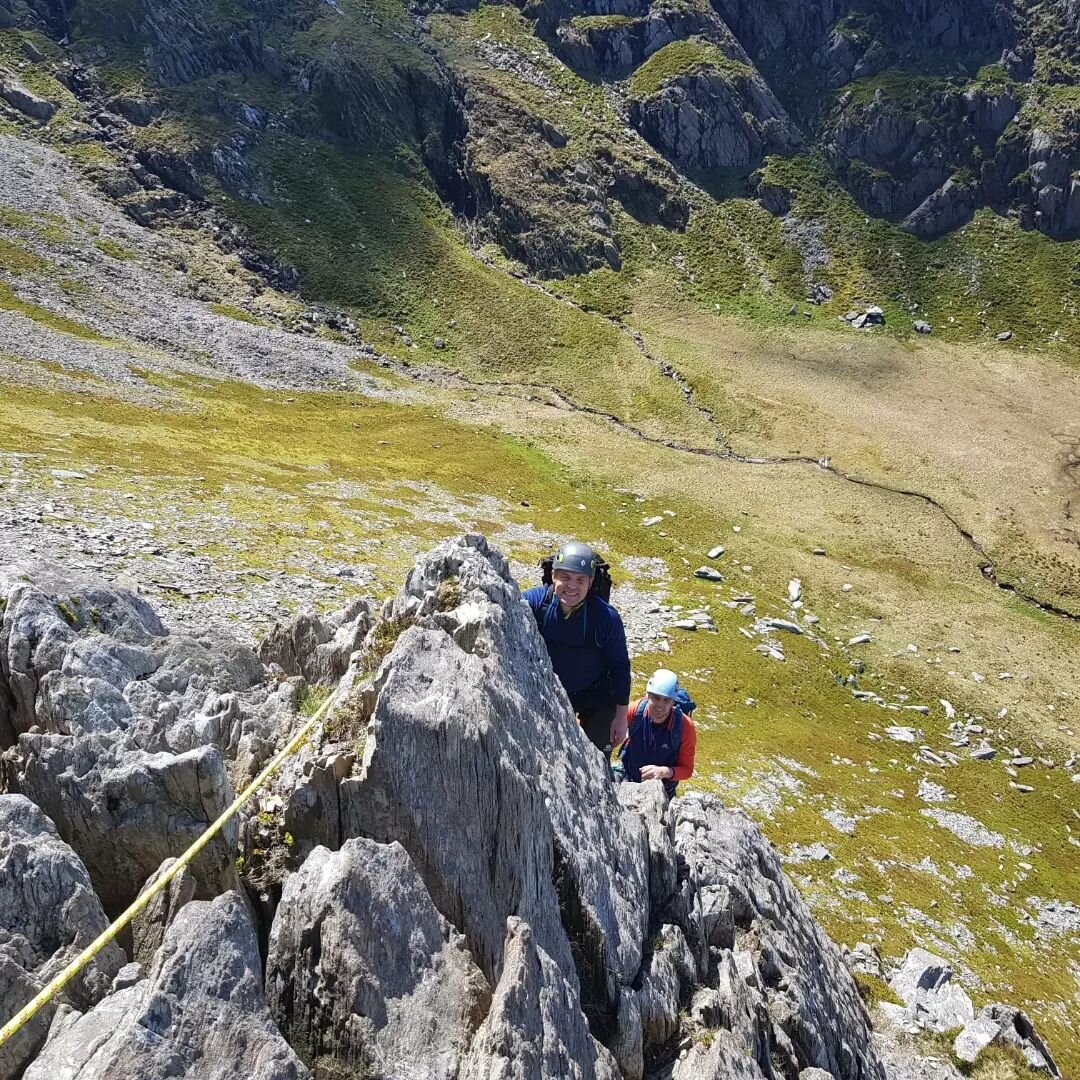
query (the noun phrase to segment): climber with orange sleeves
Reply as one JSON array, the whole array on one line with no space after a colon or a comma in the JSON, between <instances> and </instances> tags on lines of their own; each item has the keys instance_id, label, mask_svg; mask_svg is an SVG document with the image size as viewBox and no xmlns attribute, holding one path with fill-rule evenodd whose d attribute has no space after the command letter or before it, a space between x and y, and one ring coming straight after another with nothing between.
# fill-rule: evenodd
<instances>
[{"instance_id":1,"label":"climber with orange sleeves","mask_svg":"<svg viewBox=\"0 0 1080 1080\"><path fill-rule=\"evenodd\" d=\"M658 668L648 682L645 695L633 708L627 738L620 748L615 772L618 778L636 782L660 779L669 798L675 795L678 782L690 779L695 769L696 729L690 715L695 707L694 699L678 684L678 676L670 670Z\"/></svg>"}]
</instances>

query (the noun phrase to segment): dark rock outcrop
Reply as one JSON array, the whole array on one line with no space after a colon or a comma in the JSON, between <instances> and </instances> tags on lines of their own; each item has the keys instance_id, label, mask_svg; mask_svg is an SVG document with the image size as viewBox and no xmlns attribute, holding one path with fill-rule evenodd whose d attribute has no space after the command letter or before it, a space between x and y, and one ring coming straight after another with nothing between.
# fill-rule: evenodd
<instances>
[{"instance_id":1,"label":"dark rock outcrop","mask_svg":"<svg viewBox=\"0 0 1080 1080\"><path fill-rule=\"evenodd\" d=\"M977 206L977 191L975 185L950 178L938 190L934 192L904 220L902 228L924 240L929 240L951 231L969 221Z\"/></svg>"},{"instance_id":2,"label":"dark rock outcrop","mask_svg":"<svg viewBox=\"0 0 1080 1080\"><path fill-rule=\"evenodd\" d=\"M553 49L567 65L589 78L623 79L658 50L671 43L700 35L714 35L721 38L731 38L717 18L703 9L691 9L661 0L639 18L601 15L594 19L574 20L560 24L554 32Z\"/></svg>"},{"instance_id":3,"label":"dark rock outcrop","mask_svg":"<svg viewBox=\"0 0 1080 1080\"><path fill-rule=\"evenodd\" d=\"M799 147L802 137L760 75L744 65L718 67L707 65L677 77L631 105L631 121L644 137L680 169L693 174L712 169L739 169L748 171L760 164L767 153L787 153Z\"/></svg>"}]
</instances>

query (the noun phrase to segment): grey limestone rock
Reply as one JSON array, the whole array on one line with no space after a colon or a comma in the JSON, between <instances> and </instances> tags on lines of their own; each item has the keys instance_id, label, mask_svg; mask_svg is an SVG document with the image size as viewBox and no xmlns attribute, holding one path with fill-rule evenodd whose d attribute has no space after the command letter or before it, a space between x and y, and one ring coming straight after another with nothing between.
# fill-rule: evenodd
<instances>
[{"instance_id":1,"label":"grey limestone rock","mask_svg":"<svg viewBox=\"0 0 1080 1080\"><path fill-rule=\"evenodd\" d=\"M921 948L909 950L889 984L907 1007L916 1021L937 1031L942 1032L966 1025L975 1017L971 998L962 987L952 981L953 970L947 961Z\"/></svg>"},{"instance_id":2,"label":"grey limestone rock","mask_svg":"<svg viewBox=\"0 0 1080 1080\"><path fill-rule=\"evenodd\" d=\"M149 969L168 929L183 906L195 897L197 886L196 880L189 867L183 867L162 890L158 892L135 918L131 925L133 942L132 955L135 961L144 968ZM166 860L148 880L140 892L140 896L152 888L157 882L176 862L171 858Z\"/></svg>"},{"instance_id":3,"label":"grey limestone rock","mask_svg":"<svg viewBox=\"0 0 1080 1080\"><path fill-rule=\"evenodd\" d=\"M289 675L301 675L310 683L335 683L345 675L352 654L359 649L373 622L370 606L366 600L357 600L347 608L326 617L321 617L311 612L303 612L288 624L276 624L259 645L259 658L265 664L276 663Z\"/></svg>"},{"instance_id":4,"label":"grey limestone rock","mask_svg":"<svg viewBox=\"0 0 1080 1080\"><path fill-rule=\"evenodd\" d=\"M54 826L34 804L20 795L1 795L0 800L0 1026L7 1022L108 926L108 920L92 888L89 876L73 850L61 840ZM111 981L125 961L119 947L110 943L66 989L58 1001L83 1009L91 1007L108 993ZM17 1076L44 1042L57 1006L50 1004L0 1049L0 1077Z\"/></svg>"},{"instance_id":5,"label":"grey limestone rock","mask_svg":"<svg viewBox=\"0 0 1080 1080\"><path fill-rule=\"evenodd\" d=\"M1061 1074L1050 1052L1038 1035L1028 1017L1020 1010L1001 1004L991 1004L984 1007L976 1017L967 1024L954 1040L954 1053L962 1062L973 1063L981 1052L990 1045L1014 1046L1022 1054L1030 1068L1056 1077Z\"/></svg>"},{"instance_id":6,"label":"grey limestone rock","mask_svg":"<svg viewBox=\"0 0 1080 1080\"><path fill-rule=\"evenodd\" d=\"M24 1080L122 1080L182 1076L189 1080L307 1080L309 1073L273 1024L262 990L262 972L256 937L243 902L231 892L209 902L193 901L184 907L166 933L164 943L147 978L112 995L54 1037L25 1074Z\"/></svg>"},{"instance_id":7,"label":"grey limestone rock","mask_svg":"<svg viewBox=\"0 0 1080 1080\"><path fill-rule=\"evenodd\" d=\"M619 1068L610 1052L593 1039L572 982L536 940L527 923L517 917L508 918L501 977L496 987L490 1010L475 1039L461 1073L461 1080L531 1080L540 1076L570 1080L619 1080Z\"/></svg>"},{"instance_id":8,"label":"grey limestone rock","mask_svg":"<svg viewBox=\"0 0 1080 1080\"><path fill-rule=\"evenodd\" d=\"M334 853L318 847L287 881L271 934L267 964L267 995L272 1013L294 1047L301 1048L306 1059L351 1071L380 1070L380 1062L406 1062L419 1076L456 1079L463 1055L490 1006L491 988L468 954L463 939L435 909L409 856L399 844L383 845L355 838Z\"/></svg>"},{"instance_id":9,"label":"grey limestone rock","mask_svg":"<svg viewBox=\"0 0 1080 1080\"><path fill-rule=\"evenodd\" d=\"M506 559L477 535L444 544L412 569L404 591L383 612L404 630L378 673L360 778L342 783L342 836L366 835L382 842L399 841L411 855L439 911L464 934L475 960L493 985L501 977L507 917L515 913L528 924L531 941L568 978L579 977L586 1006L612 1021L618 1009L619 990L637 975L649 911L646 830L638 816L621 812L603 757L585 739L553 674L532 614L512 580Z\"/></svg>"},{"instance_id":10,"label":"grey limestone rock","mask_svg":"<svg viewBox=\"0 0 1080 1080\"><path fill-rule=\"evenodd\" d=\"M724 887L730 891L735 947L728 970L729 1000L727 1013L744 1017L739 1027L743 1048L752 1055L763 1047L772 1047L772 1058L792 1073L815 1066L847 1080L883 1080L882 1066L872 1047L869 1021L857 988L836 945L825 936L783 872L776 853L756 827L740 813L724 809L715 798L691 793L673 801L677 850L695 871L701 889ZM759 1009L754 996L760 992L765 1008ZM770 1076L772 1064L762 1062Z\"/></svg>"},{"instance_id":11,"label":"grey limestone rock","mask_svg":"<svg viewBox=\"0 0 1080 1080\"><path fill-rule=\"evenodd\" d=\"M0 70L0 96L13 107L27 116L44 122L50 120L57 110L57 104L32 92L8 72Z\"/></svg>"},{"instance_id":12,"label":"grey limestone rock","mask_svg":"<svg viewBox=\"0 0 1080 1080\"><path fill-rule=\"evenodd\" d=\"M678 865L674 842L674 820L668 812L668 801L660 781L650 781L639 784L621 782L616 789L620 805L638 815L646 825L649 854L649 896L652 909L660 911L672 900L678 889Z\"/></svg>"},{"instance_id":13,"label":"grey limestone rock","mask_svg":"<svg viewBox=\"0 0 1080 1080\"><path fill-rule=\"evenodd\" d=\"M697 1042L692 1046L686 1056L679 1061L672 1074L673 1080L762 1080L773 1073L764 1073L755 1059L746 1055L734 1036L722 1029L711 1033L710 1040Z\"/></svg>"},{"instance_id":14,"label":"grey limestone rock","mask_svg":"<svg viewBox=\"0 0 1080 1080\"><path fill-rule=\"evenodd\" d=\"M54 735L26 735L3 759L3 778L9 788L29 797L51 817L62 837L80 854L107 912L118 912L134 899L146 880L167 858L181 855L231 803L233 794L221 754L211 745L179 755L128 750L105 735L70 737ZM210 843L192 866L201 897L211 897L233 885L236 826L235 819Z\"/></svg>"}]
</instances>

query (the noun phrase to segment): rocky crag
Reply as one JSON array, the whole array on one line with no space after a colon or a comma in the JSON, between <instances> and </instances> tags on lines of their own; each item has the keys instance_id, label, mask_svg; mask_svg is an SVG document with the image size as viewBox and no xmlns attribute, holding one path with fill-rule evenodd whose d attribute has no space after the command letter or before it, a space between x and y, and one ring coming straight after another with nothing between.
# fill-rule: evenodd
<instances>
[{"instance_id":1,"label":"rocky crag","mask_svg":"<svg viewBox=\"0 0 1080 1080\"><path fill-rule=\"evenodd\" d=\"M710 797L690 793L666 806L659 784L617 786L577 728L504 557L478 535L446 543L415 565L402 592L376 612L362 601L329 621L307 615L265 638L258 653L225 640L171 635L138 595L90 582L3 573L0 654L0 1021L6 1020L201 833L318 698L332 689L334 700L312 739L215 843L137 918L129 938L100 952L63 994L0 1049L4 1078L308 1077L632 1077L878 1080L915 1074L911 1054L880 1051L851 969L884 973L867 947L846 958L818 927L756 826ZM966 1061L992 1043L1016 1046L1032 1067L1056 1073L1050 1054L1017 1010L991 1005L978 1016L941 961L913 952L892 982L910 1008L895 1019L906 1026L928 1016L943 1030L959 1018Z\"/></svg>"},{"instance_id":2,"label":"rocky crag","mask_svg":"<svg viewBox=\"0 0 1080 1080\"><path fill-rule=\"evenodd\" d=\"M260 219L259 207L286 215L294 192L282 159L292 138L369 152L407 152L423 179L481 240L492 241L530 271L551 278L622 267L634 220L682 231L693 212L715 206L698 184L721 198L756 196L767 210L787 218L802 195L829 179L864 211L926 241L954 231L983 207L1058 240L1080 234L1080 116L1074 4L956 0L944 5L813 0L779 5L674 3L669 0L535 0L499 10L468 0L439 6L241 3L60 3L53 0L3 0L0 25L48 36L0 58L2 118L31 130L61 127L64 144L90 144L98 181L141 222L176 219L222 197L239 201L238 217ZM244 257L276 283L296 287L306 271L249 250ZM58 97L70 93L86 113L75 125ZM242 245L234 229L223 228L223 243ZM46 93L53 78L64 90Z\"/></svg>"}]
</instances>

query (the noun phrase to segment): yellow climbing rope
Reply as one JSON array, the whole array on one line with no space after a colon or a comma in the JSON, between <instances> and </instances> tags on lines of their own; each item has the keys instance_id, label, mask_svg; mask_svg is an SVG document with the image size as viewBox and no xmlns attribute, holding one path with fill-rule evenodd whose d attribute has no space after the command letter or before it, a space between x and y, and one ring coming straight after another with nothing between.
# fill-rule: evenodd
<instances>
[{"instance_id":1,"label":"yellow climbing rope","mask_svg":"<svg viewBox=\"0 0 1080 1080\"><path fill-rule=\"evenodd\" d=\"M152 899L165 888L182 869L190 864L236 813L265 783L288 757L295 753L303 746L315 725L323 716L333 701L332 696L325 701L285 747L275 755L262 771L235 799L232 803L147 891L140 896L73 961L8 1022L0 1030L0 1048L61 991L74 976L80 972L106 944L113 940Z\"/></svg>"}]
</instances>

